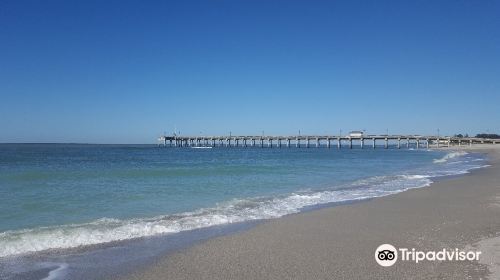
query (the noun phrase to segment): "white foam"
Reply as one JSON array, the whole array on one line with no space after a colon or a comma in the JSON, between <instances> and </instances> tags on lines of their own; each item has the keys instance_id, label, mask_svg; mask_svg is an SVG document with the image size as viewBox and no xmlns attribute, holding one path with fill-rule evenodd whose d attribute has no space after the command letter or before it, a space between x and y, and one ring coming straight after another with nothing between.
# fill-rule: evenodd
<instances>
[{"instance_id":1,"label":"white foam","mask_svg":"<svg viewBox=\"0 0 500 280\"><path fill-rule=\"evenodd\" d=\"M396 176L379 176L357 181L342 189L311 192L301 192L293 193L287 196L268 198L264 197L248 199L236 199L219 204L215 207L173 215L160 216L146 219L136 219L124 220L104 218L88 223L48 227L4 232L0 234L0 257L36 252L52 249L72 248L77 247L158 235L172 233L218 225L260 219L271 219L298 212L305 207L334 202L350 201L388 195L411 188L427 186L432 182L424 175L398 175Z\"/></svg>"},{"instance_id":2,"label":"white foam","mask_svg":"<svg viewBox=\"0 0 500 280\"><path fill-rule=\"evenodd\" d=\"M458 157L463 156L467 154L467 152L463 151L453 151L455 152L450 152L440 159L436 159L432 162L437 163L444 163L450 160L451 159Z\"/></svg>"},{"instance_id":3,"label":"white foam","mask_svg":"<svg viewBox=\"0 0 500 280\"><path fill-rule=\"evenodd\" d=\"M404 178L411 179L420 179L429 178L432 176L426 175L400 175L404 177Z\"/></svg>"},{"instance_id":4,"label":"white foam","mask_svg":"<svg viewBox=\"0 0 500 280\"><path fill-rule=\"evenodd\" d=\"M407 174L388 176L376 176L355 181L346 185L320 191L309 191L297 192L277 197L258 197L246 199L235 199L218 204L211 208L205 208L194 211L148 218L123 220L117 219L103 218L87 223L66 225L2 232L0 236L0 257L4 257L53 249L60 249L77 247L179 232L212 226L261 219L271 219L298 212L303 208L327 203L358 200L389 195L413 188L429 186L433 177L462 174L470 170L487 166L483 164L470 164L474 159L466 158L470 163L462 165L444 165L440 168L427 169L417 174ZM453 152L440 159L445 161L468 154L463 152Z\"/></svg>"}]
</instances>

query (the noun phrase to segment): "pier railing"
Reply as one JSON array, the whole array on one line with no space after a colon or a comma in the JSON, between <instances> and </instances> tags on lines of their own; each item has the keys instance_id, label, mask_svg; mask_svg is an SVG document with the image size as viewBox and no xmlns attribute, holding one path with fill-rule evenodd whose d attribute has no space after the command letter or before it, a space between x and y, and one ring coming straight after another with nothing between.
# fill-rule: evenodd
<instances>
[{"instance_id":1,"label":"pier railing","mask_svg":"<svg viewBox=\"0 0 500 280\"><path fill-rule=\"evenodd\" d=\"M479 144L500 144L500 139L468 138L437 136L403 135L367 135L355 137L348 136L318 135L296 135L294 136L162 136L158 138L159 145L167 147L261 147L276 148L289 147L304 148L315 147L327 147L325 148L337 147L339 150L345 146L352 149L354 144L362 148L369 146L376 149L382 141L384 148L395 147L399 149L403 147L410 148L428 148L431 146L457 146Z\"/></svg>"}]
</instances>

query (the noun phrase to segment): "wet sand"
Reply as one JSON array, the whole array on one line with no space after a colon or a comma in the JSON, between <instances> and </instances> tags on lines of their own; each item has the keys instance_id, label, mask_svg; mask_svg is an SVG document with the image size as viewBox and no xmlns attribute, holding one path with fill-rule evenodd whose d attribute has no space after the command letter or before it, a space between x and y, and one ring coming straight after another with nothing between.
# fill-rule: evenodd
<instances>
[{"instance_id":1,"label":"wet sand","mask_svg":"<svg viewBox=\"0 0 500 280\"><path fill-rule=\"evenodd\" d=\"M411 190L386 197L372 199L368 201L327 208L267 221L247 231L236 234L215 238L194 246L168 255L142 270L127 276L126 279L466 279L499 279L500 241L500 147L473 147L476 151L487 152L492 166L474 171L467 175L441 180L428 187ZM380 267L374 259L375 248L384 243L389 243L397 247L415 248L422 251L460 248L480 250L484 253L480 261L424 261L419 263L398 261L393 267Z\"/></svg>"}]
</instances>

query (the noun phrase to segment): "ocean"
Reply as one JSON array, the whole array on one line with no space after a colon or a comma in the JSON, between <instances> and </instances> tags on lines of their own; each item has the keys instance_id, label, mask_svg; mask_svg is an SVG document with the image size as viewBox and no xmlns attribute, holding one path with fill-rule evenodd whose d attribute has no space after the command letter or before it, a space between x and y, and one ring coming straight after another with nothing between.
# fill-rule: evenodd
<instances>
[{"instance_id":1,"label":"ocean","mask_svg":"<svg viewBox=\"0 0 500 280\"><path fill-rule=\"evenodd\" d=\"M442 150L381 148L375 149L297 148L255 148L217 147L212 149L168 148L151 145L14 144L0 144L0 278L5 279L42 279L91 278L113 272L113 267L119 267L139 258L147 259L163 253L168 246L175 247L175 243L187 244L186 239L197 240L196 234L209 237L216 235L220 226L237 225L274 218L336 203L348 203L397 193L413 188L425 187L440 177L460 175L487 165L487 159L482 154ZM106 264L92 264L91 259L108 260ZM133 247L134 256L123 257L123 250L130 252ZM86 273L92 269L92 277Z\"/></svg>"}]
</instances>

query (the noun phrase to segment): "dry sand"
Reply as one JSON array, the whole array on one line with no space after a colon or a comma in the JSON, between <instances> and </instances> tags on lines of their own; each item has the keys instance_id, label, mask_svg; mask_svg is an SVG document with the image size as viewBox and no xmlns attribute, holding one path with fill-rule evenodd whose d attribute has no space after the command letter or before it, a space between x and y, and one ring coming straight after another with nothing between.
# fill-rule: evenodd
<instances>
[{"instance_id":1,"label":"dry sand","mask_svg":"<svg viewBox=\"0 0 500 280\"><path fill-rule=\"evenodd\" d=\"M127 277L131 279L419 279L500 279L500 164L500 149L477 147L475 149L490 153L492 166L478 170L464 176L442 180L425 188L415 189L387 197L378 198L363 202L339 206L288 216L263 223L245 232L212 239L184 250L167 255L156 263ZM393 267L382 267L377 264L374 257L375 248L384 243L389 243L397 247L415 248L419 250L433 250L461 248L475 248L484 252L479 262L463 261L424 262L416 263L398 261Z\"/></svg>"}]
</instances>

